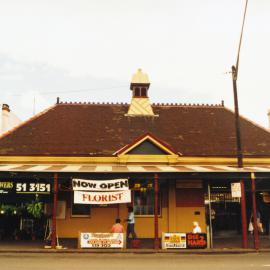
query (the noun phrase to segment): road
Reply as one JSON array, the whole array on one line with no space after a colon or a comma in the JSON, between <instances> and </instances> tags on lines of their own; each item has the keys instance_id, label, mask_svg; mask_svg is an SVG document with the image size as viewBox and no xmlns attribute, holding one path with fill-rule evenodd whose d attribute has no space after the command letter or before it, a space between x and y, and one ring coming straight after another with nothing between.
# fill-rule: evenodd
<instances>
[{"instance_id":1,"label":"road","mask_svg":"<svg viewBox=\"0 0 270 270\"><path fill-rule=\"evenodd\" d=\"M270 253L258 254L254 253L250 254L218 255L199 255L187 254L183 255L179 254L21 254L4 254L0 254L0 270L33 270L51 270L55 269L60 270L79 270L83 269L100 270L104 270L108 269L113 270L136 270L140 269L155 270L172 270L176 269L187 270L221 269L232 270L250 269L254 270L259 269L270 269Z\"/></svg>"}]
</instances>

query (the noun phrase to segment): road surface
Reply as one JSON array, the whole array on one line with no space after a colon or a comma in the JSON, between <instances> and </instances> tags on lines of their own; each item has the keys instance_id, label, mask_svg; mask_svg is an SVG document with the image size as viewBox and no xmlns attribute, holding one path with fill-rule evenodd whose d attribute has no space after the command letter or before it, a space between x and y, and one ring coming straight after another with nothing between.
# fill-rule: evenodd
<instances>
[{"instance_id":1,"label":"road surface","mask_svg":"<svg viewBox=\"0 0 270 270\"><path fill-rule=\"evenodd\" d=\"M93 270L130 270L138 270L143 269L152 270L172 270L176 269L183 270L206 270L215 269L220 270L224 269L228 270L239 270L243 269L248 270L250 269L255 270L260 269L265 270L270 269L270 253L266 253L258 254L254 253L248 254L219 255L183 254L185 255L177 254L43 254L10 254L1 253L0 256L0 269L3 270L51 270L55 269L60 270L82 270L90 269Z\"/></svg>"}]
</instances>

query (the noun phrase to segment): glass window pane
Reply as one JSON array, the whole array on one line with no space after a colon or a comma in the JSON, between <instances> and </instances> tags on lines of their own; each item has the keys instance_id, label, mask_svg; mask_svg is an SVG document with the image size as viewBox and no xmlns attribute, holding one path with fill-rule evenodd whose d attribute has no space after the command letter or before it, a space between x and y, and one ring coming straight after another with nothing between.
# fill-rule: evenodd
<instances>
[{"instance_id":1,"label":"glass window pane","mask_svg":"<svg viewBox=\"0 0 270 270\"><path fill-rule=\"evenodd\" d=\"M135 190L134 193L134 211L135 215L154 215L154 190L152 189L145 189L141 190ZM161 203L159 199L159 207L158 212L160 215L160 203Z\"/></svg>"}]
</instances>

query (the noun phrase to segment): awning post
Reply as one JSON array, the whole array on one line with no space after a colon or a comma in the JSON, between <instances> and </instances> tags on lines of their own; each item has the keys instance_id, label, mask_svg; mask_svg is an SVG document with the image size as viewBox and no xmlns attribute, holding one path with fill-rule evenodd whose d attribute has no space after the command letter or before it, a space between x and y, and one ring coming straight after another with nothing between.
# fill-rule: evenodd
<instances>
[{"instance_id":1,"label":"awning post","mask_svg":"<svg viewBox=\"0 0 270 270\"><path fill-rule=\"evenodd\" d=\"M256 198L256 189L255 178L255 174L253 173L251 173L251 183L252 197L252 201L253 225L254 245L254 247L257 251L259 248L259 236L258 232L257 215Z\"/></svg>"},{"instance_id":2,"label":"awning post","mask_svg":"<svg viewBox=\"0 0 270 270\"><path fill-rule=\"evenodd\" d=\"M247 227L247 221L246 204L245 187L244 180L242 180L240 181L241 189L241 212L242 236L242 246L244 249L248 248L248 244Z\"/></svg>"},{"instance_id":3,"label":"awning post","mask_svg":"<svg viewBox=\"0 0 270 270\"><path fill-rule=\"evenodd\" d=\"M158 232L158 190L158 176L156 173L154 176L154 249L158 249L160 248L160 244Z\"/></svg>"},{"instance_id":4,"label":"awning post","mask_svg":"<svg viewBox=\"0 0 270 270\"><path fill-rule=\"evenodd\" d=\"M56 224L57 206L57 202L58 184L58 175L56 172L54 175L54 180L53 197L53 205L52 222L52 229L51 244L52 248L56 248L57 238L56 228Z\"/></svg>"}]
</instances>

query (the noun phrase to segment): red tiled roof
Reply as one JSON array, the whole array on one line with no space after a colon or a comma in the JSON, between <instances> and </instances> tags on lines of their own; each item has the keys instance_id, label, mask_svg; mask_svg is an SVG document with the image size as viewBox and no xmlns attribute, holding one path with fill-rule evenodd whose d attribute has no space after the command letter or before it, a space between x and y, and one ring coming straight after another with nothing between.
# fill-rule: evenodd
<instances>
[{"instance_id":1,"label":"red tiled roof","mask_svg":"<svg viewBox=\"0 0 270 270\"><path fill-rule=\"evenodd\" d=\"M149 133L153 134L184 156L235 156L236 150L234 120L234 116L232 112L222 106L182 105L153 105L154 112L159 117L135 116L125 116L128 110L128 104L58 104L47 111L28 121L9 133L0 138L0 155L5 156L110 156L115 152L144 134ZM244 156L270 156L270 133L266 130L241 117L242 137Z\"/></svg>"}]
</instances>

